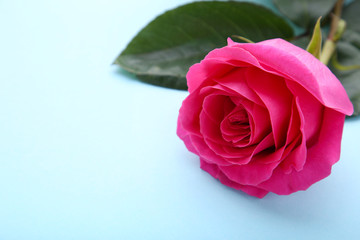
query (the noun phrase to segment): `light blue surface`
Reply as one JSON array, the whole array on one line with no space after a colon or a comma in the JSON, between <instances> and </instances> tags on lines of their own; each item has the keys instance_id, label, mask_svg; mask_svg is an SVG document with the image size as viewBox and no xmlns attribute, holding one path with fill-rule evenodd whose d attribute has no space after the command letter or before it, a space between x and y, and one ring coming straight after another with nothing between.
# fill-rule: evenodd
<instances>
[{"instance_id":1,"label":"light blue surface","mask_svg":"<svg viewBox=\"0 0 360 240\"><path fill-rule=\"evenodd\" d=\"M0 240L45 240L84 239L88 240L137 239L225 240L242 239L360 239L359 229L360 221L360 168L359 153L360 119L346 121L344 132L341 160L334 166L332 175L304 192L299 192L289 196L279 196L271 194L260 200L225 187L199 168L198 157L188 152L175 134L177 113L186 92L160 88L140 83L109 64L141 28L158 14L188 1L164 0L145 1L93 0L81 1L65 0L61 1L35 0L1 0L0 6Z\"/></svg>"}]
</instances>

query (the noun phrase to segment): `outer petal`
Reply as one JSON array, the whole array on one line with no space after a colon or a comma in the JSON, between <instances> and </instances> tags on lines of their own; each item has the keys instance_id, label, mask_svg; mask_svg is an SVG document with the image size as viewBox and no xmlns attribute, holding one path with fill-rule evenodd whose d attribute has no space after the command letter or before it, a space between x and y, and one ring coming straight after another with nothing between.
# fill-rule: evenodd
<instances>
[{"instance_id":1,"label":"outer petal","mask_svg":"<svg viewBox=\"0 0 360 240\"><path fill-rule=\"evenodd\" d=\"M247 76L246 77L247 68L243 68L239 69L236 69L231 71L226 74L220 79L215 79L213 80L217 81L220 85L232 90L235 93L240 96L242 96L247 99L257 104L262 106L264 105L260 98L259 97L249 86L246 80Z\"/></svg>"},{"instance_id":2,"label":"outer petal","mask_svg":"<svg viewBox=\"0 0 360 240\"><path fill-rule=\"evenodd\" d=\"M186 77L189 91L191 93L200 86L208 79L213 78L218 78L230 71L235 67L244 67L253 65L254 66L260 66L258 62L255 57L248 52L240 48L232 48L227 46L222 48L213 50L199 63L192 66L189 70Z\"/></svg>"},{"instance_id":3,"label":"outer petal","mask_svg":"<svg viewBox=\"0 0 360 240\"><path fill-rule=\"evenodd\" d=\"M191 135L190 140L191 138L192 145L195 149L196 153L201 157L205 159L210 163L216 164L220 166L221 165L227 166L228 165L232 165L222 157L216 154L209 146L207 142L205 142L203 138L193 135Z\"/></svg>"},{"instance_id":4,"label":"outer petal","mask_svg":"<svg viewBox=\"0 0 360 240\"><path fill-rule=\"evenodd\" d=\"M207 163L207 162L200 159L201 168L215 178L220 180L221 183L232 188L239 190L241 190L248 194L259 198L263 198L268 192L268 191L252 186L242 185L230 180L226 175L222 173L218 167L216 165Z\"/></svg>"},{"instance_id":5,"label":"outer petal","mask_svg":"<svg viewBox=\"0 0 360 240\"><path fill-rule=\"evenodd\" d=\"M260 63L264 67L275 71L293 81L297 82L318 99L324 105L347 115L351 115L353 112L353 107L341 83L327 67L312 55L306 51L282 39L273 39L253 44L232 44L232 48L240 48L249 51Z\"/></svg>"},{"instance_id":6,"label":"outer petal","mask_svg":"<svg viewBox=\"0 0 360 240\"><path fill-rule=\"evenodd\" d=\"M185 145L189 151L194 153L197 154L198 154L197 150L194 147L191 138L191 134L190 134L185 130L184 129L180 120L180 118L178 118L177 133L178 137L184 141Z\"/></svg>"},{"instance_id":7,"label":"outer petal","mask_svg":"<svg viewBox=\"0 0 360 240\"><path fill-rule=\"evenodd\" d=\"M186 76L189 93L191 93L200 86L206 82L206 80L210 79L214 77L219 77L223 75L232 70L232 69L237 66L233 65L232 65L225 61L217 59L205 59L198 63L191 66Z\"/></svg>"},{"instance_id":8,"label":"outer petal","mask_svg":"<svg viewBox=\"0 0 360 240\"><path fill-rule=\"evenodd\" d=\"M200 128L199 124L198 117L200 113L201 112L203 99L204 97L199 95L199 91L198 89L196 94L190 94L183 102L181 107L179 111L178 122L180 122L183 130L196 135L200 135Z\"/></svg>"}]
</instances>

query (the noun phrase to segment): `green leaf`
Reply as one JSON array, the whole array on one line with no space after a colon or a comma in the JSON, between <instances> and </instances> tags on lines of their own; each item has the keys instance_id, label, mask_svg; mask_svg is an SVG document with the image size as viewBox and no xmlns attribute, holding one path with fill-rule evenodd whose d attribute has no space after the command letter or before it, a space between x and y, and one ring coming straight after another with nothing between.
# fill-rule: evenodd
<instances>
[{"instance_id":1,"label":"green leaf","mask_svg":"<svg viewBox=\"0 0 360 240\"><path fill-rule=\"evenodd\" d=\"M297 37L290 41L293 44L305 50L306 50L308 45L311 40L309 35L304 35L306 36Z\"/></svg>"},{"instance_id":2,"label":"green leaf","mask_svg":"<svg viewBox=\"0 0 360 240\"><path fill-rule=\"evenodd\" d=\"M343 66L349 66L360 65L360 24L359 26L360 18L360 1L354 1L346 6L343 12L343 18L347 23L347 27L342 37L337 44L337 61ZM348 95L354 106L354 116L360 115L360 69L355 69L341 70L332 65L331 68L334 73L339 79L342 83Z\"/></svg>"},{"instance_id":3,"label":"green leaf","mask_svg":"<svg viewBox=\"0 0 360 240\"><path fill-rule=\"evenodd\" d=\"M274 3L282 13L299 26L304 28L309 29L314 25L316 21L320 16L324 17L330 13L337 0L292 0L294 1L288 0L273 0Z\"/></svg>"},{"instance_id":4,"label":"green leaf","mask_svg":"<svg viewBox=\"0 0 360 240\"><path fill-rule=\"evenodd\" d=\"M187 88L185 76L190 66L204 58L207 53L215 48L221 47L226 45L226 39L234 35L238 35L252 40L256 42L272 38L281 38L288 39L293 37L293 30L283 19L264 7L250 3L240 2L194 2L169 11L159 16L151 22L137 34L115 61L115 64L119 65L128 71L137 75L140 80L153 84L171 88L183 89Z\"/></svg>"},{"instance_id":5,"label":"green leaf","mask_svg":"<svg viewBox=\"0 0 360 240\"><path fill-rule=\"evenodd\" d=\"M314 56L319 59L320 59L321 51L322 39L322 35L320 25L321 17L319 17L314 28L312 37L308 45L306 50L312 54Z\"/></svg>"},{"instance_id":6,"label":"green leaf","mask_svg":"<svg viewBox=\"0 0 360 240\"><path fill-rule=\"evenodd\" d=\"M311 34L302 34L304 35L297 36L293 38L290 42L299 47L304 48L302 49L306 50L308 46L312 36L309 35ZM328 35L328 29L325 27L321 28L321 34L322 36L326 36ZM322 45L323 45L326 39L326 37L324 38L322 37Z\"/></svg>"},{"instance_id":7,"label":"green leaf","mask_svg":"<svg viewBox=\"0 0 360 240\"><path fill-rule=\"evenodd\" d=\"M337 44L337 60L341 65L346 66L360 65L360 34L354 31L347 29L344 34L342 39ZM340 70L333 66L331 66L332 70L342 83L348 95L354 106L354 115L360 115L360 69L355 69L344 71Z\"/></svg>"},{"instance_id":8,"label":"green leaf","mask_svg":"<svg viewBox=\"0 0 360 240\"><path fill-rule=\"evenodd\" d=\"M342 18L346 21L347 25L347 28L359 33L360 33L360 9L360 1L358 0L356 0L354 1L348 5L345 6L342 14Z\"/></svg>"}]
</instances>

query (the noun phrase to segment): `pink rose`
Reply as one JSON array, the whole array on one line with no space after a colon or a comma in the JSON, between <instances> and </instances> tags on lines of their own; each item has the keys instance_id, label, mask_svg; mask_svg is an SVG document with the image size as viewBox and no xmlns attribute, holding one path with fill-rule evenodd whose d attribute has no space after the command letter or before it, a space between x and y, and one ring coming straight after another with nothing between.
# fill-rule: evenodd
<instances>
[{"instance_id":1,"label":"pink rose","mask_svg":"<svg viewBox=\"0 0 360 240\"><path fill-rule=\"evenodd\" d=\"M342 85L327 67L309 53L281 39L273 39L253 44L241 44L228 41L228 46L211 51L201 62L191 67L187 75L189 95L183 102L179 115L177 133L189 150L200 157L201 168L226 185L260 198L264 197L269 192L284 195L306 189L314 183L330 175L332 165L339 160L342 132L345 116L353 113L353 107Z\"/></svg>"}]
</instances>

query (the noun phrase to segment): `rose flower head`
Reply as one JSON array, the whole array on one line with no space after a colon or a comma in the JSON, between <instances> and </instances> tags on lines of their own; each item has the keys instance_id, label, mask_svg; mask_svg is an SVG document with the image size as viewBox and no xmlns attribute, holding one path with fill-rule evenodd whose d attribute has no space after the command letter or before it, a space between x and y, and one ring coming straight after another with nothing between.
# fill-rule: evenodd
<instances>
[{"instance_id":1,"label":"rose flower head","mask_svg":"<svg viewBox=\"0 0 360 240\"><path fill-rule=\"evenodd\" d=\"M300 190L305 190L314 183L328 176L331 172L331 166L339 160L342 133L345 117L352 114L353 107L343 87L339 81L325 65L308 52L282 39L272 39L257 43L235 43L229 39L227 46L212 51L199 63L192 66L187 75L187 81L189 94L183 102L179 113L177 133L189 150L199 156L201 168L226 185L260 198L271 192L282 195L287 195Z\"/></svg>"}]
</instances>

